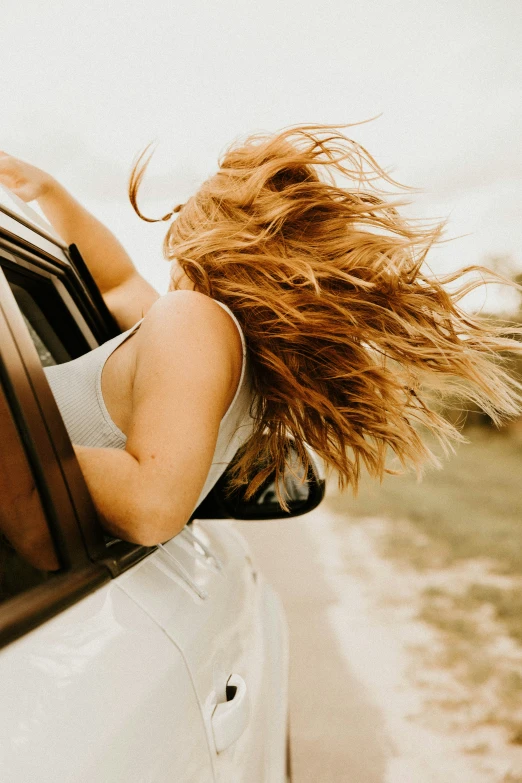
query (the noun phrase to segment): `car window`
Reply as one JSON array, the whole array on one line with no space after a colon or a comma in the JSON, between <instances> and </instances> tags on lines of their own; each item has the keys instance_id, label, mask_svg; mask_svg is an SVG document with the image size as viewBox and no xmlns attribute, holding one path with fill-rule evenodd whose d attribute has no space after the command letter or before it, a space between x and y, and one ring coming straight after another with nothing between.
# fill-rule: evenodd
<instances>
[{"instance_id":1,"label":"car window","mask_svg":"<svg viewBox=\"0 0 522 783\"><path fill-rule=\"evenodd\" d=\"M11 253L9 258L4 258L0 248L0 265L36 348L41 361L46 366L54 362L58 364L78 357L97 344L96 339L75 303L76 291L71 290L71 282L64 279L63 270L42 269L30 263L26 258L18 259Z\"/></svg>"},{"instance_id":2,"label":"car window","mask_svg":"<svg viewBox=\"0 0 522 783\"><path fill-rule=\"evenodd\" d=\"M112 324L105 322L103 308L98 308L88 291L82 288L82 284L75 271L80 257L66 271L58 266L55 271L47 262L42 263L25 248L22 256L14 247L4 258L0 249L0 282L9 287L11 296L6 297L5 302L17 344L27 372L31 379L32 392L37 398L39 411L45 422L47 434L59 464L62 478L66 483L70 507L68 513L72 512L90 561L106 563L114 576L151 552L153 548L141 547L104 534L82 472L76 460L67 429L46 378L37 371L38 363L45 367L63 363L77 358L111 337ZM53 532L55 523L54 517L51 521ZM37 351L31 351L31 342Z\"/></svg>"},{"instance_id":3,"label":"car window","mask_svg":"<svg viewBox=\"0 0 522 783\"><path fill-rule=\"evenodd\" d=\"M40 365L45 367L75 359L109 337L110 325L105 323L64 248L54 253L52 244L27 229L23 232L11 217L6 224L0 211L0 647L11 642L90 593L122 570L120 558L128 568L143 555L112 548L108 556L96 511L58 408Z\"/></svg>"},{"instance_id":4,"label":"car window","mask_svg":"<svg viewBox=\"0 0 522 783\"><path fill-rule=\"evenodd\" d=\"M71 357L32 295L24 287L9 280L10 287L14 295L39 356L42 366L48 366L70 360Z\"/></svg>"},{"instance_id":5,"label":"car window","mask_svg":"<svg viewBox=\"0 0 522 783\"><path fill-rule=\"evenodd\" d=\"M37 350L42 366L50 366L58 364L46 345L45 345L40 336L36 331L24 312L22 310L22 314L32 340Z\"/></svg>"},{"instance_id":6,"label":"car window","mask_svg":"<svg viewBox=\"0 0 522 783\"><path fill-rule=\"evenodd\" d=\"M0 441L0 496L2 501L0 505L0 601L4 601L50 578L60 565L47 523L40 497L31 472L21 438L9 408L4 391L0 386L0 430L2 434Z\"/></svg>"}]
</instances>

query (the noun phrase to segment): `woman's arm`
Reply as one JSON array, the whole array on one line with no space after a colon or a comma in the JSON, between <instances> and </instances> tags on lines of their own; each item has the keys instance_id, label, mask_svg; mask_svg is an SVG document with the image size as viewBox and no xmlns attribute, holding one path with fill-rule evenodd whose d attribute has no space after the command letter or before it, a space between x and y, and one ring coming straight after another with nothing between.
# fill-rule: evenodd
<instances>
[{"instance_id":1,"label":"woman's arm","mask_svg":"<svg viewBox=\"0 0 522 783\"><path fill-rule=\"evenodd\" d=\"M121 286L130 282L129 288L131 297L134 292L139 296L141 307L136 318L132 313L129 319L135 323L159 296L158 292L139 274L128 254L112 232L90 213L56 180L52 176L38 168L0 151L0 181L26 202L36 200L49 221L67 244L76 244L102 294L106 294ZM126 321L122 326L127 327Z\"/></svg>"},{"instance_id":2,"label":"woman's arm","mask_svg":"<svg viewBox=\"0 0 522 783\"><path fill-rule=\"evenodd\" d=\"M216 302L202 294L189 291L167 293L152 307L136 334L137 354L132 399L132 413L125 450L108 448L74 447L87 484L105 529L120 539L151 546L166 541L181 531L194 509L211 466L221 419L233 398L241 372L242 348L238 330L230 317Z\"/></svg>"},{"instance_id":3,"label":"woman's arm","mask_svg":"<svg viewBox=\"0 0 522 783\"><path fill-rule=\"evenodd\" d=\"M122 331L129 328L145 315L160 295L153 286L140 275L123 247L111 231L91 214L62 186L55 180L51 178L43 192L38 198L38 203L51 224L68 244L76 244L94 279L104 299L106 305Z\"/></svg>"},{"instance_id":4,"label":"woman's arm","mask_svg":"<svg viewBox=\"0 0 522 783\"><path fill-rule=\"evenodd\" d=\"M46 217L67 244L76 244L102 294L116 287L138 273L130 257L114 234L85 208L54 178L50 177L45 181L45 186L38 196L38 203Z\"/></svg>"},{"instance_id":5,"label":"woman's arm","mask_svg":"<svg viewBox=\"0 0 522 783\"><path fill-rule=\"evenodd\" d=\"M143 473L137 459L127 451L113 448L99 448L74 445L73 447L104 529L115 537L138 544L149 545L160 543L161 534L157 528L162 520L153 508L146 509L147 496ZM170 520L169 534L165 534L165 541L182 529L184 522L172 516Z\"/></svg>"}]
</instances>

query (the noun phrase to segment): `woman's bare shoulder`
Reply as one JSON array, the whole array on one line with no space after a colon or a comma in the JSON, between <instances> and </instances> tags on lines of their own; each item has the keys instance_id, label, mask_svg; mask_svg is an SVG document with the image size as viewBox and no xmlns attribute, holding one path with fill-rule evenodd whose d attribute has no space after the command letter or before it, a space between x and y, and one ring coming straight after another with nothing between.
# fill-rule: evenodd
<instances>
[{"instance_id":1,"label":"woman's bare shoulder","mask_svg":"<svg viewBox=\"0 0 522 783\"><path fill-rule=\"evenodd\" d=\"M222 337L232 337L232 343L242 343L237 327L230 315L212 298L196 291L186 290L170 291L158 298L152 305L143 320L138 331L145 337L154 334L164 334L162 330L167 329L169 334L182 333L195 329L202 333L217 330Z\"/></svg>"},{"instance_id":2,"label":"woman's bare shoulder","mask_svg":"<svg viewBox=\"0 0 522 783\"><path fill-rule=\"evenodd\" d=\"M231 381L232 386L237 386L241 373L243 353L241 338L236 325L228 313L213 299L201 293L187 290L168 292L160 297L150 308L136 333L136 366L151 372L156 368L170 364L170 371L175 373L175 367L185 366L188 358L192 366L201 363L218 370L224 370Z\"/></svg>"}]
</instances>

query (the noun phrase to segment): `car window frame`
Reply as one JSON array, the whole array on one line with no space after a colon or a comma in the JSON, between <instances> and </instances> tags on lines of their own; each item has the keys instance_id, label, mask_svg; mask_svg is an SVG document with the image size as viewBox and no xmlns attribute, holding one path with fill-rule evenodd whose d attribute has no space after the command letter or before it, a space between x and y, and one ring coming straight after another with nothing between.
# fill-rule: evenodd
<instances>
[{"instance_id":1,"label":"car window frame","mask_svg":"<svg viewBox=\"0 0 522 783\"><path fill-rule=\"evenodd\" d=\"M5 314L5 299L0 293L0 381L8 407L17 428L24 451L25 461L34 480L59 558L64 571L48 581L28 589L0 604L0 646L7 644L36 627L110 579L108 569L101 563L94 563L89 558L76 521L69 494L32 386L12 335L8 319Z\"/></svg>"},{"instance_id":2,"label":"car window frame","mask_svg":"<svg viewBox=\"0 0 522 783\"><path fill-rule=\"evenodd\" d=\"M72 309L78 308L81 314L78 323L91 349L122 332L107 307L92 276L75 245L68 246L55 240L49 235L43 235L41 230L37 225L30 228L30 224L0 203L0 248L6 253L14 253L17 259L16 263L23 266L35 267L59 275L59 279L65 278L67 283L62 292Z\"/></svg>"},{"instance_id":3,"label":"car window frame","mask_svg":"<svg viewBox=\"0 0 522 783\"><path fill-rule=\"evenodd\" d=\"M59 296L84 338L86 344L78 349L75 355L81 355L122 332L107 308L99 291L76 247L56 246L51 254L51 243L46 238L44 247L39 246L42 237L35 233L30 244L25 237L17 238L12 230L6 246L3 234L2 210L0 206L0 266L14 266L17 270L35 273L50 280ZM3 295L9 302L9 310L13 319L18 322L15 330L27 370L31 376L55 446L58 459L67 481L72 499L77 511L78 520L90 556L93 561L105 560L112 573L116 575L155 549L117 541L107 548L103 536L103 532L90 495L56 402L43 371L36 351L13 295L10 290Z\"/></svg>"},{"instance_id":4,"label":"car window frame","mask_svg":"<svg viewBox=\"0 0 522 783\"><path fill-rule=\"evenodd\" d=\"M0 645L8 643L124 571L154 551L156 547L145 547L121 541L106 544L96 511L59 410L42 368L39 357L6 276L11 270L48 279L78 328L80 356L121 331L105 305L94 282L81 267L81 257L75 247L71 250L33 232L15 216L8 215L0 205L0 378L10 410L26 447L26 457L41 496L45 501L45 513L53 535L57 539L60 558L67 570L46 583L34 587L0 604Z\"/></svg>"}]
</instances>

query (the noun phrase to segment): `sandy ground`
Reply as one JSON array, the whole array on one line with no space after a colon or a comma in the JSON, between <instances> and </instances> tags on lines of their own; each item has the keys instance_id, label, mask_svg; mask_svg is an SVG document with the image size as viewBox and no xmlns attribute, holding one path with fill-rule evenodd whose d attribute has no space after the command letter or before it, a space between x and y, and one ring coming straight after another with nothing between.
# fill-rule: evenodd
<instances>
[{"instance_id":1,"label":"sandy ground","mask_svg":"<svg viewBox=\"0 0 522 783\"><path fill-rule=\"evenodd\" d=\"M347 526L341 535L325 504L308 516L286 521L239 524L266 579L274 585L284 601L290 628L291 658L290 689L293 783L520 783L522 779L522 749L508 745L499 729L483 727L472 729L464 723L444 721L429 706L429 696L436 692L451 692L452 684L444 672L423 671L417 651L433 649L438 643L435 631L415 618L415 579L378 555L369 532L378 524Z\"/></svg>"}]
</instances>

